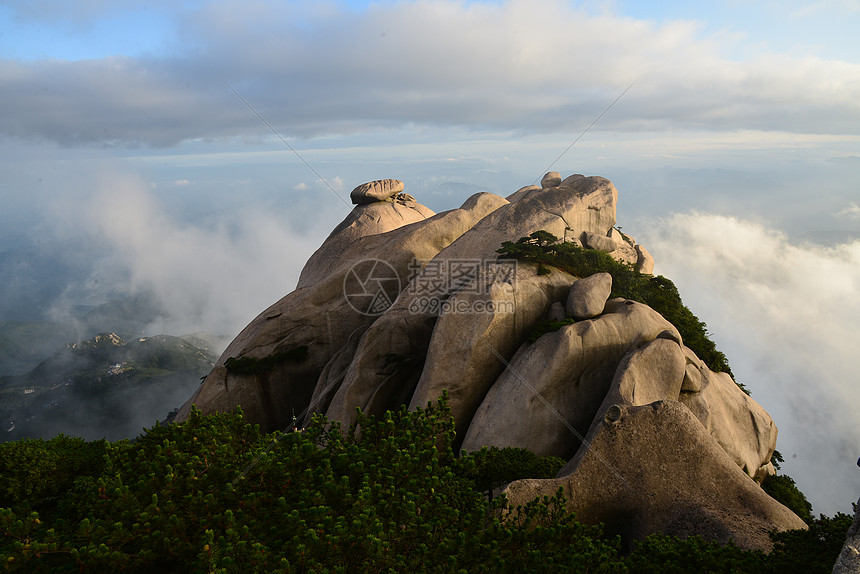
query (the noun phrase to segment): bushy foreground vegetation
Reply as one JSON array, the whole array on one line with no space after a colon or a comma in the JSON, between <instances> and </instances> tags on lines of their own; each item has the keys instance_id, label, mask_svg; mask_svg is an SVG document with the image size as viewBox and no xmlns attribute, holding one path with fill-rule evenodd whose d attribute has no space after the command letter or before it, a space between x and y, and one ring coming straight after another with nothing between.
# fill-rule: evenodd
<instances>
[{"instance_id":1,"label":"bushy foreground vegetation","mask_svg":"<svg viewBox=\"0 0 860 574\"><path fill-rule=\"evenodd\" d=\"M559 242L558 238L546 231L538 231L515 242L504 242L498 251L502 257L509 257L538 263L538 273L549 272L546 266L552 266L582 278L601 272L609 273L613 280L611 297L621 297L646 304L659 313L677 328L685 343L712 371L732 374L726 356L716 348L708 333L706 324L697 318L683 303L679 293L672 281L662 276L653 276L637 272L632 265L618 261L607 253L596 250L585 249L572 242ZM563 325L551 326L557 329ZM738 385L746 391L742 384Z\"/></svg>"},{"instance_id":2,"label":"bushy foreground vegetation","mask_svg":"<svg viewBox=\"0 0 860 574\"><path fill-rule=\"evenodd\" d=\"M817 530L777 535L777 550L769 556L702 541L653 536L639 545L631 555L621 556L619 539L604 536L600 528L577 524L560 497L540 499L523 508L504 510L504 498L489 499L485 491L522 475L550 476L558 470L559 460L539 457L522 449L487 449L457 458L452 452L453 423L443 398L438 405L412 414L402 410L377 420L360 416L360 431L343 429L319 416L304 432L264 435L240 413L203 416L196 410L185 423L155 427L133 442L91 442L65 437L0 444L0 567L11 572L512 572L825 572L833 562L851 518L843 515L813 525Z\"/></svg>"}]
</instances>

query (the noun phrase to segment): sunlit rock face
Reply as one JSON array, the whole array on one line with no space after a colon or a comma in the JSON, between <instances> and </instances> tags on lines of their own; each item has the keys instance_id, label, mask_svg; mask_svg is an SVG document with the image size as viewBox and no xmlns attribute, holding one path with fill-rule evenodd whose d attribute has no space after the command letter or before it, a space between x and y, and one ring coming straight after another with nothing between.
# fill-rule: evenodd
<instances>
[{"instance_id":1,"label":"sunlit rock face","mask_svg":"<svg viewBox=\"0 0 860 574\"><path fill-rule=\"evenodd\" d=\"M860 571L860 500L858 500L856 507L855 516L854 520L846 536L846 540L832 571L835 574L855 574ZM860 459L857 464L860 465Z\"/></svg>"},{"instance_id":2,"label":"sunlit rock face","mask_svg":"<svg viewBox=\"0 0 860 574\"><path fill-rule=\"evenodd\" d=\"M426 406L446 391L457 434L456 447L472 452L486 446L519 447L569 460L555 480L521 481L508 486L509 497L518 502L565 487L571 507L582 520L616 525L627 543L655 531L696 534L753 548L768 548L767 531L803 527L802 520L764 494L757 483L769 474L778 431L769 415L725 374L712 372L684 343L676 327L647 305L611 296L612 277L605 273L579 278L552 267L497 259L500 245L541 230L582 247L601 251L648 274L655 264L647 250L615 227L618 190L605 178L551 173L537 186L523 187L505 198L486 193L473 195L457 209L435 214L408 195L403 181L388 179L358 185L351 195L355 208L314 253L302 271L297 289L265 310L238 335L176 418L183 421L195 403L205 414L241 406L250 421L271 432L307 422L316 412L349 426L356 421L356 408L374 416L406 404L410 409ZM546 319L555 320L556 329L529 336Z\"/></svg>"}]
</instances>

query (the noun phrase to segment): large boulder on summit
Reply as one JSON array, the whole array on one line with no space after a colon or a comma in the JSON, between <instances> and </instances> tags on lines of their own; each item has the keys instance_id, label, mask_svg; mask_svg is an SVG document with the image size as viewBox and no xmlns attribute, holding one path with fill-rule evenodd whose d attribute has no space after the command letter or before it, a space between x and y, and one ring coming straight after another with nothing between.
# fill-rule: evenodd
<instances>
[{"instance_id":1,"label":"large boulder on summit","mask_svg":"<svg viewBox=\"0 0 860 574\"><path fill-rule=\"evenodd\" d=\"M767 496L755 482L774 472L770 461L776 442L777 428L763 408L741 391L728 374L712 372L684 343L677 328L647 304L611 297L612 276L603 272L581 279L549 265L497 259L500 245L542 230L571 243L604 251L648 274L654 261L643 247L614 227L618 192L609 180L576 174L565 178L551 171L538 186L525 186L504 199L489 193L474 194L458 209L434 214L408 194L400 180L379 180L356 187L351 196L356 206L308 261L295 290L262 312L229 345L207 378L175 418L186 419L194 403L205 413L243 407L247 419L268 431L285 428L318 412L347 426L357 421L356 409L378 416L390 409L424 407L446 392L456 431L455 448L473 452L485 447L521 447L567 460L556 479L519 481L508 486L508 497L515 505L563 487L579 520L604 523L628 544L656 530L684 536L695 534L752 548L768 549L767 530L804 527L799 518Z\"/></svg>"},{"instance_id":2,"label":"large boulder on summit","mask_svg":"<svg viewBox=\"0 0 860 574\"><path fill-rule=\"evenodd\" d=\"M396 179L386 179L369 182L358 186L350 193L350 198L353 204L364 204L389 200L398 194L404 191L405 187L404 182Z\"/></svg>"},{"instance_id":3,"label":"large boulder on summit","mask_svg":"<svg viewBox=\"0 0 860 574\"><path fill-rule=\"evenodd\" d=\"M561 176L559 172L549 172L545 174L541 180L541 188L548 188L557 187L561 184L562 180Z\"/></svg>"},{"instance_id":4,"label":"large boulder on summit","mask_svg":"<svg viewBox=\"0 0 860 574\"><path fill-rule=\"evenodd\" d=\"M359 186L352 192L353 203L359 203L330 234L319 249L312 254L302 271L297 285L299 289L316 283L331 275L333 267L343 262L345 252L360 238L389 232L409 224L422 221L436 215L433 211L417 202L410 196L399 201L371 200L372 195L390 198L387 193L398 194L403 197L409 195L393 190L404 190L403 182L396 180L381 180Z\"/></svg>"}]
</instances>

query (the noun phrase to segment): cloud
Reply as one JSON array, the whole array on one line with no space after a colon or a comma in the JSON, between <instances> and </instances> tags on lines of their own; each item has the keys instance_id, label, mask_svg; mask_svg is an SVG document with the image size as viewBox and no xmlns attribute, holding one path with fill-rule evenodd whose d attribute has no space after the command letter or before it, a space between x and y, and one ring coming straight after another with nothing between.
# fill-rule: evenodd
<instances>
[{"instance_id":1,"label":"cloud","mask_svg":"<svg viewBox=\"0 0 860 574\"><path fill-rule=\"evenodd\" d=\"M800 6L791 11L791 16L798 18L806 18L816 13L827 11L850 15L854 13L860 12L860 3L856 0L819 0L819 1L808 3L805 2Z\"/></svg>"},{"instance_id":2,"label":"cloud","mask_svg":"<svg viewBox=\"0 0 860 574\"><path fill-rule=\"evenodd\" d=\"M694 212L676 215L658 223L640 237L657 259L657 272L670 277L677 285L687 305L707 323L721 349L727 353L735 375L751 389L753 397L771 413L781 433L777 447L787 459L782 470L794 478L819 512L846 511L860 489L860 476L855 465L860 449L860 396L857 392L856 346L860 336L860 242L827 247L797 245L790 242L785 235L762 224L741 219Z\"/></svg>"},{"instance_id":3,"label":"cloud","mask_svg":"<svg viewBox=\"0 0 860 574\"><path fill-rule=\"evenodd\" d=\"M233 207L191 220L176 219L140 177L104 168L88 192L76 193L55 200L47 216L47 227L63 244L84 246L81 252L90 271L69 286L56 305L104 302L97 299L88 302L81 295L104 298L114 295L152 294L167 314L147 328L147 334L180 334L200 331L233 336L261 311L294 289L304 262L325 236L331 223L325 208L308 216L309 224L301 235L291 229L282 211L262 204Z\"/></svg>"},{"instance_id":4,"label":"cloud","mask_svg":"<svg viewBox=\"0 0 860 574\"><path fill-rule=\"evenodd\" d=\"M354 133L405 126L467 126L473 130L513 130L517 132L577 132L590 123L632 80L635 86L602 122L603 127L656 130L684 128L719 130L754 129L792 132L857 134L860 129L860 64L755 52L742 62L721 55L733 47L725 37L704 37L698 23L687 21L656 22L582 12L559 0L539 3L513 0L499 4L435 0L373 4L359 12L337 4L259 2L251 4L228 0L171 13L185 40L170 57L116 57L82 61L42 60L27 62L0 60L0 90L5 112L0 132L18 137L50 140L68 145L169 147L185 140L230 137L251 132L267 137L266 131L224 84L228 80L279 132L291 138Z\"/></svg>"},{"instance_id":5,"label":"cloud","mask_svg":"<svg viewBox=\"0 0 860 574\"><path fill-rule=\"evenodd\" d=\"M836 217L845 217L851 219L860 219L860 206L855 202L850 202L849 205L835 214Z\"/></svg>"}]
</instances>

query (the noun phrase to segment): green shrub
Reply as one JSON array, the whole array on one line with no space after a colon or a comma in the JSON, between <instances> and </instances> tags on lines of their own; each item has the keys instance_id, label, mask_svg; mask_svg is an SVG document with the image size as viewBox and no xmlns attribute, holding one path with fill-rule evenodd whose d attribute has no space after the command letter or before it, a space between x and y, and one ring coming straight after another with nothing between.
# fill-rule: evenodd
<instances>
[{"instance_id":1,"label":"green shrub","mask_svg":"<svg viewBox=\"0 0 860 574\"><path fill-rule=\"evenodd\" d=\"M543 335L549 332L556 331L567 325L573 324L577 321L571 318L569 318L562 321L553 321L546 319L540 321L531 329L526 338L529 343L533 343Z\"/></svg>"},{"instance_id":2,"label":"green shrub","mask_svg":"<svg viewBox=\"0 0 860 574\"><path fill-rule=\"evenodd\" d=\"M775 546L768 558L768 571L777 574L829 574L831 571L845 541L846 535L853 522L853 517L843 513L838 513L831 517L822 515L810 522L808 530L794 530L771 534Z\"/></svg>"},{"instance_id":3,"label":"green shrub","mask_svg":"<svg viewBox=\"0 0 860 574\"><path fill-rule=\"evenodd\" d=\"M627 558L626 563L631 572L646 574L685 574L693 572L700 573L742 573L759 574L764 571L767 563L767 557L759 551L744 550L731 543L724 545L707 541L698 536L693 536L681 539L661 534L654 534L635 544L635 550Z\"/></svg>"},{"instance_id":4,"label":"green shrub","mask_svg":"<svg viewBox=\"0 0 860 574\"><path fill-rule=\"evenodd\" d=\"M502 448L494 447L485 447L473 453L469 453L468 457L474 462L474 466L465 475L472 479L478 489L487 492L490 499L493 495L493 490L516 480L524 478L554 478L565 462L562 458L551 456L539 456L525 448L509 447Z\"/></svg>"},{"instance_id":5,"label":"green shrub","mask_svg":"<svg viewBox=\"0 0 860 574\"><path fill-rule=\"evenodd\" d=\"M248 356L238 357L231 357L226 360L224 365L228 372L232 374L260 374L270 371L280 364L288 362L303 362L308 356L308 347L303 345L298 347L283 351L278 352L263 358L256 358Z\"/></svg>"},{"instance_id":6,"label":"green shrub","mask_svg":"<svg viewBox=\"0 0 860 574\"><path fill-rule=\"evenodd\" d=\"M808 501L805 496L798 488L794 480L790 477L786 475L773 475L767 477L761 484L762 489L773 498L791 510L807 524L811 524L814 520L812 512L812 506Z\"/></svg>"},{"instance_id":7,"label":"green shrub","mask_svg":"<svg viewBox=\"0 0 860 574\"><path fill-rule=\"evenodd\" d=\"M129 572L509 572L826 572L835 560L851 518L842 514L813 521L809 530L775 534L776 548L771 556L692 538L681 540L657 534L637 544L629 556L620 556L620 539L606 536L599 526L582 526L566 508L561 491L514 509L506 508L504 497L489 500L483 490L514 478L554 476L562 461L517 449L487 449L457 458L453 455L454 423L443 397L438 405L410 413L404 408L377 418L358 415L358 424L344 432L338 424L317 416L305 431L265 435L246 422L241 412L204 416L195 409L184 423L150 429L134 442L90 442L62 437L48 441L24 441L1 444L0 564L7 572Z\"/></svg>"},{"instance_id":8,"label":"green shrub","mask_svg":"<svg viewBox=\"0 0 860 574\"><path fill-rule=\"evenodd\" d=\"M683 303L675 285L665 277L642 274L636 271L632 265L618 261L606 253L596 250L584 249L573 243L567 242L559 243L557 238L545 231L538 231L515 242L503 242L498 252L501 256L536 262L541 267L549 265L565 271L577 277L586 277L601 272L612 274L613 282L611 297L621 297L647 304L677 328L687 346L713 371L731 373L727 358L716 347L709 335L706 324L698 319ZM743 384L737 383L740 388L747 392Z\"/></svg>"},{"instance_id":9,"label":"green shrub","mask_svg":"<svg viewBox=\"0 0 860 574\"><path fill-rule=\"evenodd\" d=\"M0 443L0 507L10 507L25 501L38 504L39 510L44 511L55 504L60 494L70 489L77 478L98 475L104 466L103 456L107 445L105 441L87 442L80 438L66 436L62 434L50 440L34 439Z\"/></svg>"},{"instance_id":10,"label":"green shrub","mask_svg":"<svg viewBox=\"0 0 860 574\"><path fill-rule=\"evenodd\" d=\"M103 444L103 466L91 475L81 475L50 517L38 512L69 480L46 472L41 489L28 493L29 499L0 510L0 562L8 571L29 572L96 571L161 572L422 572L493 571L596 572L622 569L617 541L602 538L599 529L576 523L559 498L546 498L519 509L503 510L504 500L488 501L469 478L479 461L452 454L453 421L444 402L427 410L389 412L377 419L359 414L358 425L344 432L337 424L318 416L305 431L263 436L240 413L203 416L195 409L187 421L166 427L154 427L133 443Z\"/></svg>"}]
</instances>

